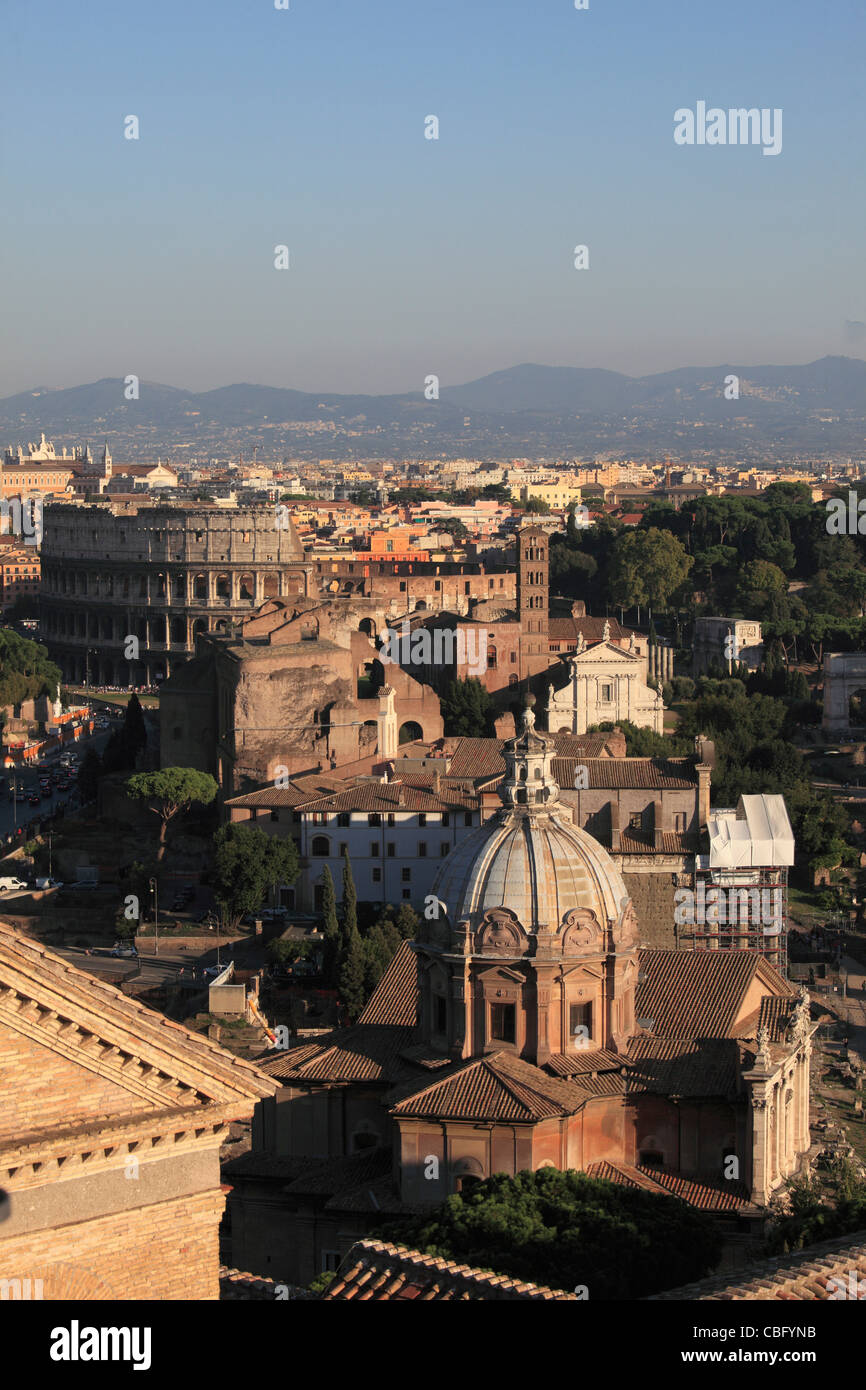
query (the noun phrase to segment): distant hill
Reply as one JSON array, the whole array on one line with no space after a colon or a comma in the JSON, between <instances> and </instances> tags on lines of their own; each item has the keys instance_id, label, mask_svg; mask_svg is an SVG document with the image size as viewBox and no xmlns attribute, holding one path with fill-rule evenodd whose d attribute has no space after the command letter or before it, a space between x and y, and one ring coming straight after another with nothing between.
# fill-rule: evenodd
<instances>
[{"instance_id":1,"label":"distant hill","mask_svg":"<svg viewBox=\"0 0 866 1390\"><path fill-rule=\"evenodd\" d=\"M377 439L375 453L404 447L414 454L457 440L479 452L568 446L574 451L621 439L623 451L674 445L681 431L709 427L699 442L707 448L742 431L748 447L782 445L787 449L862 448L866 415L866 361L844 357L827 357L806 365L689 367L636 378L605 370L522 364L455 387L441 386L439 401L426 401L423 392L373 396L306 392L241 383L198 393L142 380L139 401L125 401L122 380L113 378L59 391L43 387L0 400L0 439L14 445L44 432L65 443L114 435L167 446L197 437L213 441L220 431L267 432L268 442L283 448L305 433L300 423L333 421L336 438L353 431L353 452L364 452L366 435ZM725 377L739 377L739 400L724 399Z\"/></svg>"}]
</instances>

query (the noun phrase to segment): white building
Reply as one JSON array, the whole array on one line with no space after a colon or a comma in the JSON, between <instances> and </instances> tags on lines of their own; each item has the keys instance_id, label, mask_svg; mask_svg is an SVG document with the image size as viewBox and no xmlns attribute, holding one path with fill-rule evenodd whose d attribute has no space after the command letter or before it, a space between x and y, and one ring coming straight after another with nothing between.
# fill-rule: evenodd
<instances>
[{"instance_id":1,"label":"white building","mask_svg":"<svg viewBox=\"0 0 866 1390\"><path fill-rule=\"evenodd\" d=\"M664 729L664 707L661 694L647 686L647 658L639 654L632 635L629 651L611 642L609 624L605 624L603 641L587 645L581 633L575 653L567 659L568 681L559 691L549 686L547 709L547 728L552 733L563 730L576 735L583 735L589 727L608 721L619 723L626 720L638 727L649 728L662 735Z\"/></svg>"}]
</instances>

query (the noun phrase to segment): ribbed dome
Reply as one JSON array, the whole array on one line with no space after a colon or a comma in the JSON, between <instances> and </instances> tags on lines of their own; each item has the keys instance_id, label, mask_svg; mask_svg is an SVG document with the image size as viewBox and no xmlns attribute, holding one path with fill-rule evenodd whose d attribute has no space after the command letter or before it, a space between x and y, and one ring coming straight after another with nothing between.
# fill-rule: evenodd
<instances>
[{"instance_id":1,"label":"ribbed dome","mask_svg":"<svg viewBox=\"0 0 866 1390\"><path fill-rule=\"evenodd\" d=\"M452 925L468 919L475 927L489 908L511 908L526 931L535 931L540 924L555 932L570 909L591 909L603 929L609 920L618 921L629 895L621 875L605 849L591 835L551 814L530 814L506 811L471 834L446 858L434 884L433 893L445 906Z\"/></svg>"}]
</instances>

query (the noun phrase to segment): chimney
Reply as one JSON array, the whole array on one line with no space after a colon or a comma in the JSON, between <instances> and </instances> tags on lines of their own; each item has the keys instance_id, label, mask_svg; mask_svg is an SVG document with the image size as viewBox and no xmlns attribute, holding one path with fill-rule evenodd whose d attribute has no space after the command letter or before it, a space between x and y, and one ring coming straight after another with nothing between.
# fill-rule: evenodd
<instances>
[{"instance_id":1,"label":"chimney","mask_svg":"<svg viewBox=\"0 0 866 1390\"><path fill-rule=\"evenodd\" d=\"M618 852L621 850L621 825L620 808L618 800L609 802L610 815L611 835L611 851Z\"/></svg>"},{"instance_id":2,"label":"chimney","mask_svg":"<svg viewBox=\"0 0 866 1390\"><path fill-rule=\"evenodd\" d=\"M654 850L659 851L663 850L663 836L664 832L663 819L663 803L661 799L656 799L653 803Z\"/></svg>"},{"instance_id":3,"label":"chimney","mask_svg":"<svg viewBox=\"0 0 866 1390\"><path fill-rule=\"evenodd\" d=\"M438 768L433 771L432 790L434 795L439 796L441 792L441 775Z\"/></svg>"}]
</instances>

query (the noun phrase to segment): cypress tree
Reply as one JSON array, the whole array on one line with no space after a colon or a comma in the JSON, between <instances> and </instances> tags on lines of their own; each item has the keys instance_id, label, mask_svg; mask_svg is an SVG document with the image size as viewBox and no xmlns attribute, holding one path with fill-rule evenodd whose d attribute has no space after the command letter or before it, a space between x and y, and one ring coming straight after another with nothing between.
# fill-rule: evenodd
<instances>
[{"instance_id":1,"label":"cypress tree","mask_svg":"<svg viewBox=\"0 0 866 1390\"><path fill-rule=\"evenodd\" d=\"M341 939L340 928L337 916L335 888L329 867L325 865L322 877L322 903L324 940L324 960L323 971L328 987L336 987L341 949Z\"/></svg>"},{"instance_id":2,"label":"cypress tree","mask_svg":"<svg viewBox=\"0 0 866 1390\"><path fill-rule=\"evenodd\" d=\"M365 962L364 947L356 927L344 941L339 977L339 997L350 1022L354 1022L363 1010L365 999L364 985L365 981Z\"/></svg>"},{"instance_id":3,"label":"cypress tree","mask_svg":"<svg viewBox=\"0 0 866 1390\"><path fill-rule=\"evenodd\" d=\"M348 851L344 849L343 856L344 860L342 876L343 895L342 900L342 936L344 945L347 945L353 933L358 933L357 895L354 883Z\"/></svg>"}]
</instances>

